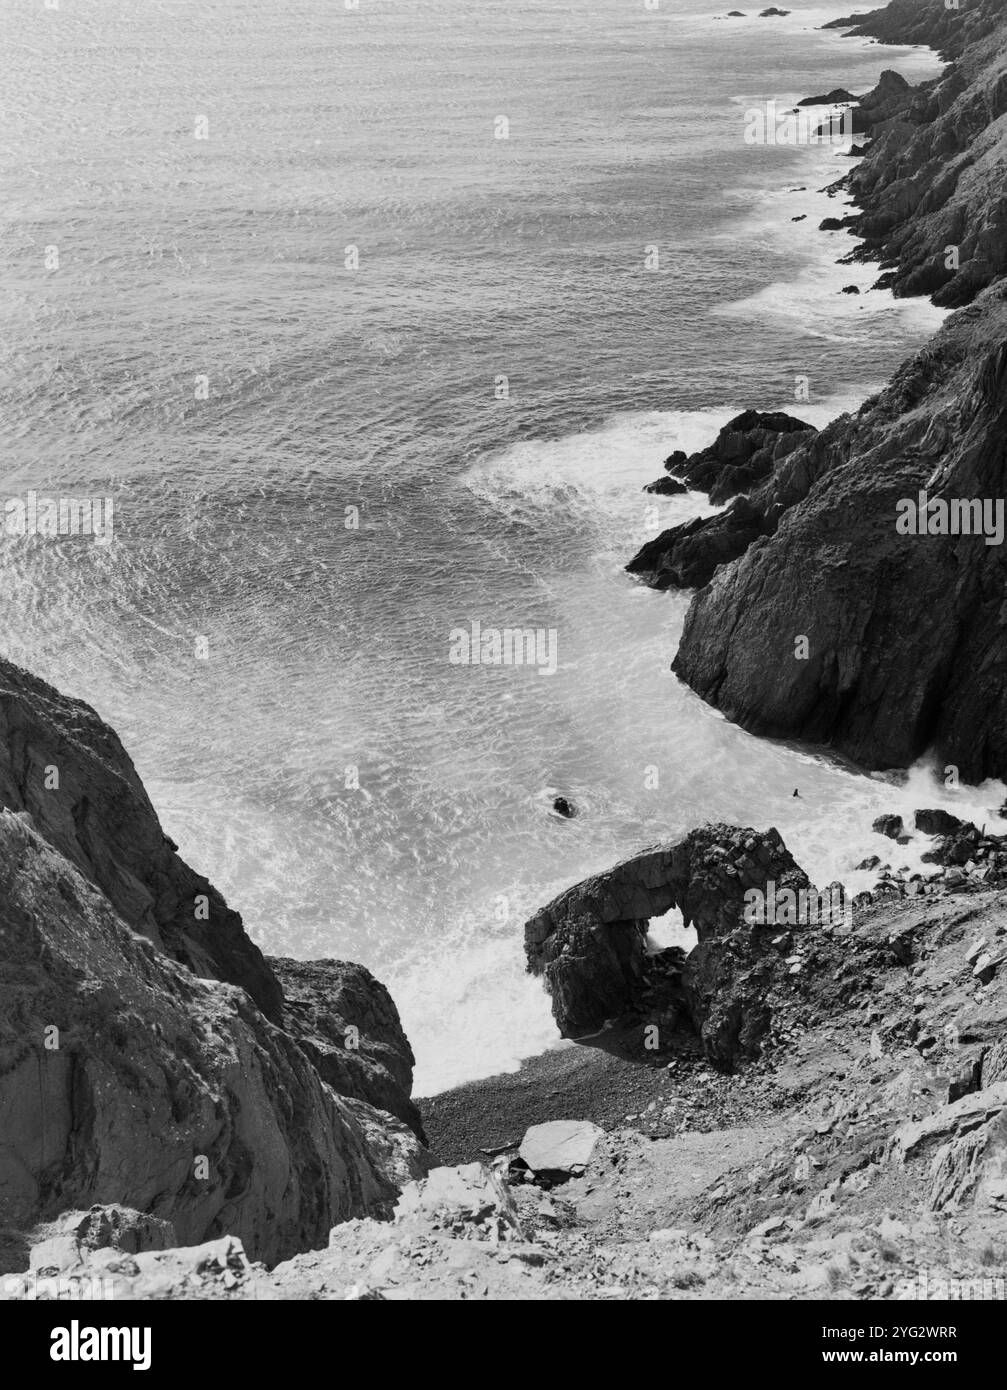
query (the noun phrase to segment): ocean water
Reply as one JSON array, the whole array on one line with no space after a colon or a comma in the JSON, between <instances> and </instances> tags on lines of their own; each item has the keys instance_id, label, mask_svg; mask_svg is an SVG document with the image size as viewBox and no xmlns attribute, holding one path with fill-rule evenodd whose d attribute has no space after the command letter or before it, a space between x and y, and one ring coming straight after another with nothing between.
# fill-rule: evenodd
<instances>
[{"instance_id":1,"label":"ocean water","mask_svg":"<svg viewBox=\"0 0 1007 1390\"><path fill-rule=\"evenodd\" d=\"M786 408L820 425L869 394L941 319L927 304L838 292L873 272L834 264L850 240L815 228L842 204L821 191L849 162L829 152L743 144L745 107L842 86L865 90L886 66L925 76L939 70L933 55L822 34L816 26L843 11L795 2L787 19L728 19L694 0L662 0L657 11L626 0L361 0L355 10L333 0L58 0L5 0L0 21L8 71L0 159L5 187L0 401L5 494L113 495L116 542L6 538L0 575L4 654L94 705L119 732L180 852L221 887L266 952L361 959L390 984L418 1056L418 1094L511 1066L556 1038L541 986L523 975L521 924L532 911L577 878L711 817L779 827L802 864L823 884L876 848L871 816L911 801L949 801L923 770L901 791L813 753L751 739L678 684L669 670L688 598L642 590L621 569L641 541L708 505L700 496L660 500L640 493L672 448L699 448L739 408ZM557 671L449 663L450 632L471 622L556 632ZM547 809L561 791L581 812L565 822ZM997 788L959 794L963 804L998 805ZM794 403L794 376L808 376L810 401Z\"/></svg>"}]
</instances>

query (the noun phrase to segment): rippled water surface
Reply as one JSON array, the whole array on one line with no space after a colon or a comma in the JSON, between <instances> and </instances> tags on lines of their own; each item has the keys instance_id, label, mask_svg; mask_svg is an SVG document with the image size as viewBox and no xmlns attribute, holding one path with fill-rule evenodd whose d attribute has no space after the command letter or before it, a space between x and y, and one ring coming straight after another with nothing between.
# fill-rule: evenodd
<instances>
[{"instance_id":1,"label":"rippled water surface","mask_svg":"<svg viewBox=\"0 0 1007 1390\"><path fill-rule=\"evenodd\" d=\"M116 542L5 540L2 585L5 653L96 706L120 733L181 852L222 887L266 951L363 959L391 985L418 1055L420 1093L513 1064L555 1036L539 986L523 977L519 930L526 915L570 881L711 816L779 827L821 882L867 853L869 817L893 799L877 782L739 732L675 682L669 671L687 600L639 589L621 571L639 541L705 506L703 498L654 499L639 492L671 449L699 447L740 407L789 408L820 424L873 390L939 319L927 306L837 292L871 270L833 266L847 239L815 230L837 205L818 191L848 165L833 155L743 144L743 111L752 102L874 82L883 66L936 72L934 58L817 32L833 11L797 4L788 19L717 19L690 0L587 0L566 4L441 0L270 0L61 1L60 10L9 0L0 13L8 70L0 150L5 188L0 408L6 493L113 494ZM470 622L556 630L557 672L449 664L450 630ZM572 822L547 814L557 791L581 808ZM793 405L794 375L809 376L811 403Z\"/></svg>"}]
</instances>

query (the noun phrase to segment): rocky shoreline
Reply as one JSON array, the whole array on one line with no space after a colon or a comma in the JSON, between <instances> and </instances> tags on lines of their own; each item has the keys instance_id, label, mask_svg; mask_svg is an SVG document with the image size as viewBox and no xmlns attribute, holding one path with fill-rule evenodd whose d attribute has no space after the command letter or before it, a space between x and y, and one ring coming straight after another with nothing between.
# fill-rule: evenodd
<instances>
[{"instance_id":1,"label":"rocky shoreline","mask_svg":"<svg viewBox=\"0 0 1007 1390\"><path fill-rule=\"evenodd\" d=\"M696 589L672 670L733 722L756 734L826 747L868 769L907 768L926 754L968 783L1007 776L1007 653L1003 632L1004 548L959 509L973 499L1002 500L1007 453L1007 199L1002 176L1007 106L1007 16L1000 0L949 10L939 0L899 1L860 20L851 32L893 42L929 43L951 61L942 76L914 87L890 72L860 104L859 128L870 138L865 153L837 186L852 194L859 211L837 223L860 239L850 258L881 260L879 285L899 295L929 294L937 304L959 309L921 352L900 367L887 389L818 432L753 412L732 421L707 456L667 460L671 476L694 481L727 509L668 530L645 546L627 567L651 586ZM922 528L897 529L900 513L923 494L960 523L926 515Z\"/></svg>"},{"instance_id":2,"label":"rocky shoreline","mask_svg":"<svg viewBox=\"0 0 1007 1390\"><path fill-rule=\"evenodd\" d=\"M933 808L876 821L875 886L847 902L842 885L813 885L776 831L707 824L568 888L525 924L526 963L548 991L562 1044L514 1072L418 1101L411 1097L413 1055L388 990L359 964L265 958L219 893L177 856L118 738L90 708L0 659L0 1299L74 1297L97 1280L112 1299L948 1299L968 1281L1007 1291L1007 826L971 825ZM843 223L861 240L853 256L880 255L887 286L961 309L879 396L819 432L794 416L746 411L696 456L672 455L654 491L701 488L726 509L658 536L628 566L652 588L696 588L674 671L744 728L830 747L868 767L906 767L929 748L965 782L1007 774L1002 557L980 537L899 536L894 503L926 486L934 496L997 496L1007 467L1007 254L1001 118L1007 113L1007 14L1001 0L948 11L939 0L896 0L886 9L838 25L891 43L931 43L952 66L917 89L888 74L857 107L867 152L844 179L860 210ZM647 924L674 908L697 937L693 949L652 949ZM915 840L922 870L900 852Z\"/></svg>"}]
</instances>

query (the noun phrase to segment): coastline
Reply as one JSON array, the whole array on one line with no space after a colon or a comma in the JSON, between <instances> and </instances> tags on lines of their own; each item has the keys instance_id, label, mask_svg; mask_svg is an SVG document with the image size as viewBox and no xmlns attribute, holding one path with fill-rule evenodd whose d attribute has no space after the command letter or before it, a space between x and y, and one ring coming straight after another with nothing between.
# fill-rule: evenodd
<instances>
[{"instance_id":1,"label":"coastline","mask_svg":"<svg viewBox=\"0 0 1007 1390\"><path fill-rule=\"evenodd\" d=\"M843 912L807 915L818 890L778 830L711 819L563 888L524 923L526 973L543 981L561 1042L509 1071L414 1100L412 1050L391 995L362 965L264 956L218 891L177 855L120 740L91 708L0 659L0 1108L15 1118L0 1148L0 1257L19 1278L0 1286L0 1299L25 1298L30 1279L110 1277L116 1298L187 1299L891 1300L964 1297L946 1290L987 1275L1003 1289L1007 1263L1007 832L978 789L1007 767L1002 557L989 546L902 547L893 541L888 505L923 479L966 496L1001 484L1007 456L1007 246L997 238L1007 203L965 197L1005 132L972 142L948 179L922 159L958 102L1007 106L1007 81L990 81L988 36L1007 49L1003 0L980 0L968 14L973 46L953 28L942 48L967 62L916 90L887 73L863 100L872 144L842 182L854 190L858 264L880 254L881 285L900 297L926 292L959 309L877 394L820 430L782 412L746 411L697 454L674 453L665 469L726 504L657 538L646 587L694 589L673 671L723 716L756 735L829 750L874 773L884 805L860 882L818 885ZM917 795L922 784L891 769L916 768L921 743L944 759L983 813L972 823ZM956 22L939 0L896 1L856 24L892 36L908 12L914 32L945 36ZM654 950L646 928L672 914L694 935ZM953 266L933 263L951 219L968 254ZM685 546L695 583L658 566ZM524 1132L572 1120L572 1135Z\"/></svg>"},{"instance_id":2,"label":"coastline","mask_svg":"<svg viewBox=\"0 0 1007 1390\"><path fill-rule=\"evenodd\" d=\"M470 1162L509 1142L514 1132L550 1118L581 1118L603 1125L637 1123L626 1118L633 1110L629 1097L640 1100L640 1111L667 1095L669 1080L666 1071L637 1048L635 1060L627 1060L616 1034L592 1045L563 1044L524 1056L517 1069L476 1077L419 1099L435 1150L449 1156L447 1162ZM763 206L774 209L773 215L752 211L747 225L767 225L772 235L788 230L794 211L807 205L841 218L862 210L845 184L858 161L821 156L806 190L763 189ZM827 266L836 280L816 296L838 292L839 283L861 282L865 292L879 277L881 258L870 255L845 269L841 263L870 248L865 240L820 229L807 213L807 225L821 246L806 275L811 280ZM886 287L879 292L882 300L872 313L916 312L927 317L936 312L938 327L948 311L933 311L925 299L900 300ZM716 308L713 312L722 318L748 312L750 307L772 297L775 286L771 284L751 299ZM910 46L893 36L880 42L899 47L916 46L939 58L945 66L920 81L936 81L946 71L946 61L934 45L926 41ZM794 404L794 413L815 414L820 410ZM801 191L806 196L790 209L788 198ZM765 410L790 408L784 401L764 405ZM823 33L839 26L832 20L817 27ZM835 256L836 240L843 236L843 256ZM837 44L853 36L851 30L837 33ZM870 393L849 404L854 414ZM859 889L864 888L864 874L853 875ZM745 236L746 222L730 236ZM813 331L809 320L799 320L804 331ZM834 85L844 86L840 72ZM749 99L738 97L739 106Z\"/></svg>"}]
</instances>

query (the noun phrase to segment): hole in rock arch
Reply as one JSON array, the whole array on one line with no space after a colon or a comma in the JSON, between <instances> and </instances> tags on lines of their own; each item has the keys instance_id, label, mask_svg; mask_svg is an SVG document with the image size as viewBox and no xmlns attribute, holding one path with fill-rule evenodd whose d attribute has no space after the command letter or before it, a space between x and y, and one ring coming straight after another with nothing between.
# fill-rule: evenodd
<instances>
[{"instance_id":1,"label":"hole in rock arch","mask_svg":"<svg viewBox=\"0 0 1007 1390\"><path fill-rule=\"evenodd\" d=\"M653 954L670 946L680 946L686 953L690 952L697 943L698 937L695 929L684 925L681 911L676 906L661 915L650 919L648 929L646 945L648 954Z\"/></svg>"}]
</instances>

